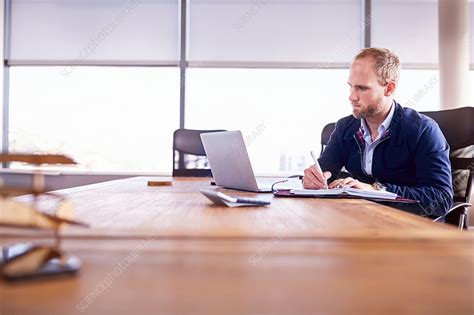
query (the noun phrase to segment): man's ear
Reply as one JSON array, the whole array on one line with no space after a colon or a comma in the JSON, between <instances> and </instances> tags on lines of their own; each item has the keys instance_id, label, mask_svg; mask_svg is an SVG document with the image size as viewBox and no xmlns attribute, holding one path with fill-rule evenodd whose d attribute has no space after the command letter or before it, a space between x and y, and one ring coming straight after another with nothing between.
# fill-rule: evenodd
<instances>
[{"instance_id":1,"label":"man's ear","mask_svg":"<svg viewBox=\"0 0 474 315\"><path fill-rule=\"evenodd\" d=\"M390 81L387 85L385 89L384 97L385 96L390 96L395 92L397 85L397 83L393 81Z\"/></svg>"}]
</instances>

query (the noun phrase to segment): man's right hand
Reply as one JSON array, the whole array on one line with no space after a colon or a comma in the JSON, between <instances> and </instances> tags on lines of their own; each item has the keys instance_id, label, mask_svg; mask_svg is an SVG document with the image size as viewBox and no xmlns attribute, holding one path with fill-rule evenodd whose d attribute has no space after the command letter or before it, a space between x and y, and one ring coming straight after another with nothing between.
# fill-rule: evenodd
<instances>
[{"instance_id":1,"label":"man's right hand","mask_svg":"<svg viewBox=\"0 0 474 315\"><path fill-rule=\"evenodd\" d=\"M323 173L317 169L314 165L313 165L308 168L304 170L303 185L304 189L320 189L327 185L327 180L332 176L331 172L327 172L329 171Z\"/></svg>"}]
</instances>

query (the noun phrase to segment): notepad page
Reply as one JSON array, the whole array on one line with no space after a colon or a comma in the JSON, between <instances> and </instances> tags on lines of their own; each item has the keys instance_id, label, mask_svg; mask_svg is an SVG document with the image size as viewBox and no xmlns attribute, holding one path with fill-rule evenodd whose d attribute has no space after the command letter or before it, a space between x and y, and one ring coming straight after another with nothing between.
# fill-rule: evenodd
<instances>
[{"instance_id":1,"label":"notepad page","mask_svg":"<svg viewBox=\"0 0 474 315\"><path fill-rule=\"evenodd\" d=\"M351 195L370 198L391 199L395 199L399 196L397 194L386 191L370 190L363 190L355 188L346 188L345 192Z\"/></svg>"}]
</instances>

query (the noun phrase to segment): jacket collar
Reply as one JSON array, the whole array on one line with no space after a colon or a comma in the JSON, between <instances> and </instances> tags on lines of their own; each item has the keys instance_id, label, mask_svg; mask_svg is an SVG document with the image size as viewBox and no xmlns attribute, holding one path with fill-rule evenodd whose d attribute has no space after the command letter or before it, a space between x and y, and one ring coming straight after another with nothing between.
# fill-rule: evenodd
<instances>
[{"instance_id":1,"label":"jacket collar","mask_svg":"<svg viewBox=\"0 0 474 315\"><path fill-rule=\"evenodd\" d=\"M379 137L383 138L387 136L388 136L389 132L388 131L394 114L395 108L395 101L392 101L388 115L378 128L378 131ZM360 130L362 134L363 138L365 142L372 142L371 139L371 135L369 131L369 128L365 119L360 119Z\"/></svg>"},{"instance_id":2,"label":"jacket collar","mask_svg":"<svg viewBox=\"0 0 474 315\"><path fill-rule=\"evenodd\" d=\"M403 111L403 107L395 101L392 102L395 107L392 119L390 125L388 129L385 133L386 135L393 139L394 143L398 145L402 143L402 137L400 137L401 125ZM359 123L359 128L355 130L355 132L352 137L359 141L362 146L366 145L362 136L362 131L360 127L360 119L354 119Z\"/></svg>"}]
</instances>

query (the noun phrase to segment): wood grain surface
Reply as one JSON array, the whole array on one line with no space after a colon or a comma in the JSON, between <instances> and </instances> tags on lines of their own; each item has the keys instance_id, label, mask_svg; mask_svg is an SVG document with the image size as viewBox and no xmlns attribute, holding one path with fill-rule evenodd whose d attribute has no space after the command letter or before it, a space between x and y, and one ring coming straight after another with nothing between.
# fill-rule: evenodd
<instances>
[{"instance_id":1,"label":"wood grain surface","mask_svg":"<svg viewBox=\"0 0 474 315\"><path fill-rule=\"evenodd\" d=\"M142 241L138 240L106 240L93 243L76 240L67 240L63 247L83 259L81 274L75 277L33 283L13 284L0 283L2 301L1 314L460 314L473 314L473 255L466 243L389 240L291 240L274 238L270 240L206 240L198 239L185 241L169 240Z\"/></svg>"},{"instance_id":2,"label":"wood grain surface","mask_svg":"<svg viewBox=\"0 0 474 315\"><path fill-rule=\"evenodd\" d=\"M210 186L210 179L175 179L171 187L149 187L146 183L154 178L137 177L57 191L57 194L66 196L72 200L75 206L76 220L90 224L90 229L68 228L63 231L63 236L106 237L141 237L145 236L180 237L272 237L278 234L287 237L305 238L360 237L415 238L448 237L463 237L464 233L458 231L453 227L438 223L386 206L360 199L281 198L266 194L247 193ZM214 205L200 193L199 189L215 189L235 195L255 196L272 200L271 206L230 208ZM57 204L58 198L45 196L39 206L47 210L52 209Z\"/></svg>"},{"instance_id":3,"label":"wood grain surface","mask_svg":"<svg viewBox=\"0 0 474 315\"><path fill-rule=\"evenodd\" d=\"M273 198L269 207L224 208L215 206L197 191L202 188L221 189L209 186L209 180L176 180L171 187L149 187L146 182L154 178L134 178L58 191L62 195L68 195L76 205L76 218L91 225L90 229L65 228L62 249L77 256L84 262L80 274L75 277L16 284L0 282L0 314L334 314L474 314L474 238L472 234L371 202L362 200L342 200ZM52 244L51 235L35 231L1 229L0 245L33 240L40 244ZM45 208L52 207L55 198L47 197L42 202ZM224 190L232 194L253 196L257 194ZM263 198L272 198L270 194L259 194ZM30 197L20 197L24 202Z\"/></svg>"}]
</instances>

